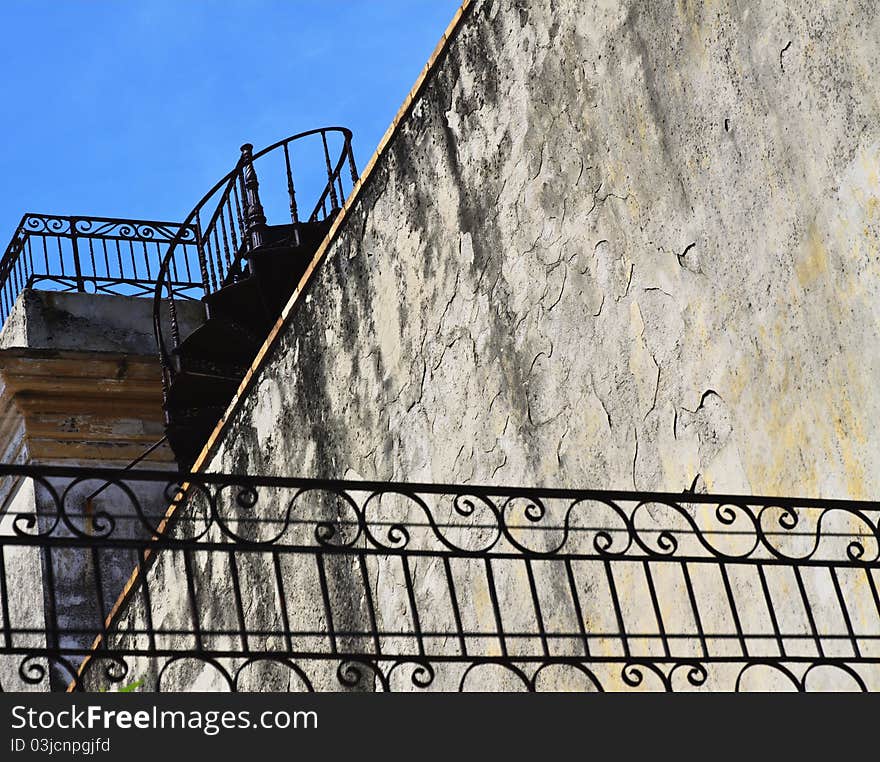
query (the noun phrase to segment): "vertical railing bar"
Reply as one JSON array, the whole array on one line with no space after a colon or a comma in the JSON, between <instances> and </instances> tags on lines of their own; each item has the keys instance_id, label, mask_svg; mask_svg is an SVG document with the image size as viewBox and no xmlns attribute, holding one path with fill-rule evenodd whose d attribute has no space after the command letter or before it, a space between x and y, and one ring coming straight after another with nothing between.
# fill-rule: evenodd
<instances>
[{"instance_id":1,"label":"vertical railing bar","mask_svg":"<svg viewBox=\"0 0 880 762\"><path fill-rule=\"evenodd\" d=\"M647 559L643 559L643 568L646 578L652 604L657 622L665 657L669 658L671 654L657 594L649 562Z\"/></svg>"},{"instance_id":2,"label":"vertical railing bar","mask_svg":"<svg viewBox=\"0 0 880 762\"><path fill-rule=\"evenodd\" d=\"M329 635L332 655L338 653L335 629L333 619L328 586L324 564L324 555L316 552L315 556L318 567L319 578Z\"/></svg>"},{"instance_id":3,"label":"vertical railing bar","mask_svg":"<svg viewBox=\"0 0 880 762\"><path fill-rule=\"evenodd\" d=\"M749 654L737 608L736 603L730 583L726 565L722 562L719 567L734 622L743 656L748 658Z\"/></svg>"},{"instance_id":4,"label":"vertical railing bar","mask_svg":"<svg viewBox=\"0 0 880 762\"><path fill-rule=\"evenodd\" d=\"M376 617L374 601L367 568L365 555L359 552L358 557L360 569L365 591L365 595L375 653L377 655L381 655L381 646L378 631L378 626Z\"/></svg>"},{"instance_id":5,"label":"vertical railing bar","mask_svg":"<svg viewBox=\"0 0 880 762\"><path fill-rule=\"evenodd\" d=\"M468 656L467 649L463 628L460 609L454 580L448 555L443 555L443 562L449 588L455 623L458 634L460 647L462 656Z\"/></svg>"},{"instance_id":6,"label":"vertical railing bar","mask_svg":"<svg viewBox=\"0 0 880 762\"><path fill-rule=\"evenodd\" d=\"M294 232L294 245L299 246L301 242L300 233L300 228L295 189L289 152L288 143L283 143L283 150L285 161L288 194L289 198L289 209Z\"/></svg>"},{"instance_id":7,"label":"vertical railing bar","mask_svg":"<svg viewBox=\"0 0 880 762\"><path fill-rule=\"evenodd\" d=\"M101 241L105 263L106 272L108 278L112 277L110 268L108 252L106 239L101 239ZM122 276L120 272L120 279Z\"/></svg>"},{"instance_id":8,"label":"vertical railing bar","mask_svg":"<svg viewBox=\"0 0 880 762\"><path fill-rule=\"evenodd\" d=\"M236 215L241 243L242 252L247 251L249 243L246 231L239 193L237 184L233 181L232 186L232 194L234 199Z\"/></svg>"},{"instance_id":9,"label":"vertical railing bar","mask_svg":"<svg viewBox=\"0 0 880 762\"><path fill-rule=\"evenodd\" d=\"M570 591L584 650L584 654L588 659L590 656L590 651L580 598L577 589L570 557L565 557L564 560Z\"/></svg>"},{"instance_id":10,"label":"vertical railing bar","mask_svg":"<svg viewBox=\"0 0 880 762\"><path fill-rule=\"evenodd\" d=\"M45 236L41 236L41 240L44 256L46 270L45 274L48 275L50 274L50 269L48 255L48 251L47 244Z\"/></svg>"},{"instance_id":11,"label":"vertical railing bar","mask_svg":"<svg viewBox=\"0 0 880 762\"><path fill-rule=\"evenodd\" d=\"M528 556L524 560L530 589L536 616L536 620L538 627L543 651L545 656L550 657L549 645L542 613L531 560Z\"/></svg>"},{"instance_id":12,"label":"vertical railing bar","mask_svg":"<svg viewBox=\"0 0 880 762\"><path fill-rule=\"evenodd\" d=\"M33 254L31 237L27 235L26 241L26 245L28 252L28 257L30 265L30 273L32 276L35 272L35 268L33 258Z\"/></svg>"},{"instance_id":13,"label":"vertical railing bar","mask_svg":"<svg viewBox=\"0 0 880 762\"><path fill-rule=\"evenodd\" d=\"M506 659L508 652L500 610L491 563L491 558L487 555L484 560L490 596L497 628L496 637L497 635L500 645L502 654Z\"/></svg>"},{"instance_id":14,"label":"vertical railing bar","mask_svg":"<svg viewBox=\"0 0 880 762\"><path fill-rule=\"evenodd\" d=\"M758 563L757 569L763 592L771 620L771 622L781 657L785 657L786 653L780 629L770 593L769 586L762 565Z\"/></svg>"},{"instance_id":15,"label":"vertical railing bar","mask_svg":"<svg viewBox=\"0 0 880 762\"><path fill-rule=\"evenodd\" d=\"M170 266L169 270L171 276L175 282L180 282L179 270L178 269L176 252L170 259ZM162 257L161 250L159 242L155 242L157 257L157 262L162 262ZM185 250L184 255L185 257Z\"/></svg>"},{"instance_id":16,"label":"vertical railing bar","mask_svg":"<svg viewBox=\"0 0 880 762\"><path fill-rule=\"evenodd\" d=\"M353 185L357 183L358 179L358 175L350 139L346 138L347 144L347 150L348 162L351 179Z\"/></svg>"},{"instance_id":17,"label":"vertical railing bar","mask_svg":"<svg viewBox=\"0 0 880 762\"><path fill-rule=\"evenodd\" d=\"M295 226L299 224L298 209L296 199L295 188L292 171L292 166L289 153L289 147L287 143L283 143L283 150L285 161L288 194L289 196L289 209L291 216L291 221Z\"/></svg>"},{"instance_id":18,"label":"vertical railing bar","mask_svg":"<svg viewBox=\"0 0 880 762\"><path fill-rule=\"evenodd\" d=\"M226 222L221 207L221 212L219 216L220 224L222 233L223 251L227 266L227 272L232 268L232 260L230 256L229 239L226 227Z\"/></svg>"},{"instance_id":19,"label":"vertical railing bar","mask_svg":"<svg viewBox=\"0 0 880 762\"><path fill-rule=\"evenodd\" d=\"M222 286L224 281L226 280L226 270L223 266L223 260L220 254L220 240L217 234L217 228L215 225L211 232L211 236L214 240L213 246L211 246L211 251L212 255L216 251L217 255L213 263L217 266L217 283L218 287Z\"/></svg>"},{"instance_id":20,"label":"vertical railing bar","mask_svg":"<svg viewBox=\"0 0 880 762\"><path fill-rule=\"evenodd\" d=\"M199 210L197 208L196 213L196 243L202 277L205 288L206 295L216 290L216 275L214 271L213 263L207 255L205 248L205 244L206 236L204 236L202 229ZM210 270L210 280L209 277L209 268Z\"/></svg>"},{"instance_id":21,"label":"vertical railing bar","mask_svg":"<svg viewBox=\"0 0 880 762\"><path fill-rule=\"evenodd\" d=\"M119 265L120 278L125 278L123 259L121 251L121 243L118 239L114 241L116 249L118 263Z\"/></svg>"},{"instance_id":22,"label":"vertical railing bar","mask_svg":"<svg viewBox=\"0 0 880 762\"><path fill-rule=\"evenodd\" d=\"M326 135L326 132L322 129L321 134L327 171L328 183L331 199L332 210L336 211L339 207L335 186Z\"/></svg>"},{"instance_id":23,"label":"vertical railing bar","mask_svg":"<svg viewBox=\"0 0 880 762\"><path fill-rule=\"evenodd\" d=\"M857 638L854 631L851 619L843 594L839 581L835 566L830 566L829 569L838 601L842 612L846 628L851 641L855 656L857 659L861 658L861 653Z\"/></svg>"},{"instance_id":24,"label":"vertical railing bar","mask_svg":"<svg viewBox=\"0 0 880 762\"><path fill-rule=\"evenodd\" d=\"M287 603L280 563L279 555L277 550L273 550L272 554L276 585L278 590L282 625L284 629L285 641L288 653L292 653L293 649L293 644L287 607Z\"/></svg>"},{"instance_id":25,"label":"vertical railing bar","mask_svg":"<svg viewBox=\"0 0 880 762\"><path fill-rule=\"evenodd\" d=\"M800 571L798 566L794 564L793 569L798 587L806 612L808 620L818 652L820 657L825 658L824 650L817 630L815 621Z\"/></svg>"},{"instance_id":26,"label":"vertical railing bar","mask_svg":"<svg viewBox=\"0 0 880 762\"><path fill-rule=\"evenodd\" d=\"M78 237L76 229L77 220L75 218L70 221L70 236L77 288L77 292L84 292L85 290L80 261L79 252Z\"/></svg>"},{"instance_id":27,"label":"vertical railing bar","mask_svg":"<svg viewBox=\"0 0 880 762\"><path fill-rule=\"evenodd\" d=\"M130 239L128 241L130 252L131 261L133 269L133 279L137 280L139 278L137 265L136 261L136 257L134 251L133 243Z\"/></svg>"},{"instance_id":28,"label":"vertical railing bar","mask_svg":"<svg viewBox=\"0 0 880 762\"><path fill-rule=\"evenodd\" d=\"M236 552L234 549L227 552L229 559L231 578L236 609L236 613L239 629L239 634L244 652L250 652L249 643L244 617L243 606Z\"/></svg>"},{"instance_id":29,"label":"vertical railing bar","mask_svg":"<svg viewBox=\"0 0 880 762\"><path fill-rule=\"evenodd\" d=\"M220 256L221 252L219 238L219 236L216 225L213 229L214 248L216 251L216 260L218 275L218 279L220 286L224 283L228 274L228 269L224 268L224 263Z\"/></svg>"},{"instance_id":30,"label":"vertical railing bar","mask_svg":"<svg viewBox=\"0 0 880 762\"><path fill-rule=\"evenodd\" d=\"M195 587L195 580L192 566L191 553L190 548L183 548L183 555L188 595L193 623L193 633L197 651L202 651L203 647L201 627L199 619Z\"/></svg>"},{"instance_id":31,"label":"vertical railing bar","mask_svg":"<svg viewBox=\"0 0 880 762\"><path fill-rule=\"evenodd\" d=\"M172 285L168 282L168 301L169 319L173 349L179 348L181 341L179 325L176 309L176 303L174 297L174 293Z\"/></svg>"},{"instance_id":32,"label":"vertical railing bar","mask_svg":"<svg viewBox=\"0 0 880 762\"><path fill-rule=\"evenodd\" d=\"M192 277L190 257L190 249L188 244L181 244L183 253L183 260L185 267L187 282L192 284Z\"/></svg>"},{"instance_id":33,"label":"vertical railing bar","mask_svg":"<svg viewBox=\"0 0 880 762\"><path fill-rule=\"evenodd\" d=\"M228 197L224 203L229 225L229 232L231 239L234 258L237 258L239 253L239 244L235 222L233 218L233 213L231 200Z\"/></svg>"},{"instance_id":34,"label":"vertical railing bar","mask_svg":"<svg viewBox=\"0 0 880 762\"><path fill-rule=\"evenodd\" d=\"M246 252L252 249L247 227L247 202L248 198L245 183L245 169L243 164L237 175L240 192L240 201L238 190L235 195L238 214L240 223L242 238Z\"/></svg>"},{"instance_id":35,"label":"vertical railing bar","mask_svg":"<svg viewBox=\"0 0 880 762\"><path fill-rule=\"evenodd\" d=\"M413 580L409 563L409 557L405 554L401 554L401 561L410 605L412 613L413 624L420 656L425 656L425 651L421 625L415 594Z\"/></svg>"},{"instance_id":36,"label":"vertical railing bar","mask_svg":"<svg viewBox=\"0 0 880 762\"><path fill-rule=\"evenodd\" d=\"M620 636L625 658L630 658L630 651L627 634L623 618L615 581L609 559L604 558L604 566L614 609L620 632Z\"/></svg>"},{"instance_id":37,"label":"vertical railing bar","mask_svg":"<svg viewBox=\"0 0 880 762\"><path fill-rule=\"evenodd\" d=\"M699 610L688 567L687 562L682 561L681 566L689 598L691 604L704 658L709 658L705 632Z\"/></svg>"},{"instance_id":38,"label":"vertical railing bar","mask_svg":"<svg viewBox=\"0 0 880 762\"><path fill-rule=\"evenodd\" d=\"M204 240L204 250L206 259L213 273L215 274L216 282L215 288L219 288L222 280L222 271L217 268L209 233Z\"/></svg>"},{"instance_id":39,"label":"vertical railing bar","mask_svg":"<svg viewBox=\"0 0 880 762\"><path fill-rule=\"evenodd\" d=\"M49 594L49 603L47 607L47 618L49 621L48 633L51 637L51 641L47 646L51 649L57 650L59 647L59 629L57 617L56 600L57 591L55 585L55 578L51 547L45 547L43 556L45 561L46 575L46 588Z\"/></svg>"},{"instance_id":40,"label":"vertical railing bar","mask_svg":"<svg viewBox=\"0 0 880 762\"><path fill-rule=\"evenodd\" d=\"M62 247L60 238L56 236L56 243L58 251L58 255L60 263L61 275L66 277L66 271L65 267ZM48 275L52 271L47 271Z\"/></svg>"},{"instance_id":41,"label":"vertical railing bar","mask_svg":"<svg viewBox=\"0 0 880 762\"><path fill-rule=\"evenodd\" d=\"M147 278L148 280L152 279L149 257L147 245L146 240L141 240L143 250L145 265Z\"/></svg>"},{"instance_id":42,"label":"vertical railing bar","mask_svg":"<svg viewBox=\"0 0 880 762\"><path fill-rule=\"evenodd\" d=\"M98 273L95 259L94 248L94 239L91 237L88 238L89 252L90 261L92 268L92 274L93 278L98 278Z\"/></svg>"},{"instance_id":43,"label":"vertical railing bar","mask_svg":"<svg viewBox=\"0 0 880 762\"><path fill-rule=\"evenodd\" d=\"M3 632L4 647L8 649L12 648L12 624L10 620L10 614L8 602L8 596L6 570L5 562L4 547L0 544L0 613L2 613L4 625Z\"/></svg>"},{"instance_id":44,"label":"vertical railing bar","mask_svg":"<svg viewBox=\"0 0 880 762\"><path fill-rule=\"evenodd\" d=\"M100 557L100 551L95 545L90 548L91 553L95 592L98 607L99 629L104 645L108 646L106 627L107 615L106 606L104 598L104 587L101 568Z\"/></svg>"},{"instance_id":45,"label":"vertical railing bar","mask_svg":"<svg viewBox=\"0 0 880 762\"><path fill-rule=\"evenodd\" d=\"M141 588L144 599L145 616L149 647L153 653L157 650L154 624L152 613L152 600L149 585L149 576L147 573L146 564L145 549L141 547L137 550L138 556L138 577L141 581Z\"/></svg>"}]
</instances>

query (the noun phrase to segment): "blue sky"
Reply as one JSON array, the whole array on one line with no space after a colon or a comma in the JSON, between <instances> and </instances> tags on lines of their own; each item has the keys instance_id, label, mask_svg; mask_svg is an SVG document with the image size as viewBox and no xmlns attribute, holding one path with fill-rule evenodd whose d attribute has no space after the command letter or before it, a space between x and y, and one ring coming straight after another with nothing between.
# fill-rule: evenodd
<instances>
[{"instance_id":1,"label":"blue sky","mask_svg":"<svg viewBox=\"0 0 880 762\"><path fill-rule=\"evenodd\" d=\"M364 166L458 7L457 0L1 0L0 27L4 32L0 55L0 101L3 105L3 139L0 143L0 245L4 248L21 216L25 211L181 220L209 187L234 165L241 142L249 141L259 148L285 136L318 126L337 124L352 128L358 166Z\"/></svg>"}]
</instances>

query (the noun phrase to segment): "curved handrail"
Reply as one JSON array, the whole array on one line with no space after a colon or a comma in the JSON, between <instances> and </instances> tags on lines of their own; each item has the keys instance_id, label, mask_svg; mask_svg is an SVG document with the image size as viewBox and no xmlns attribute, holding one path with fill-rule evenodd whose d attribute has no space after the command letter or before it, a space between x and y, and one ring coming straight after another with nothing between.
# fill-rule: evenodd
<instances>
[{"instance_id":1,"label":"curved handrail","mask_svg":"<svg viewBox=\"0 0 880 762\"><path fill-rule=\"evenodd\" d=\"M310 214L305 221L312 222L324 219L338 211L346 195L342 180L343 169L348 163L352 186L358 179L352 148L352 132L346 128L336 126L312 129L282 139L255 153L249 143L242 146L242 153L233 169L217 182L201 199L186 218L181 228L195 227L200 270L206 295L216 292L240 271L241 261L259 242L260 233L266 222L259 196L254 162L280 149L283 153L291 221L296 235L302 221L299 216L290 152L291 143L317 135L321 137L327 180ZM162 372L163 394L166 398L173 374L171 355L164 333L162 315L162 302L167 298L171 340L175 348L181 344L174 297L173 276L174 252L178 245L184 242L182 236L174 236L161 263L154 288L153 325ZM329 132L343 136L343 145L335 164L331 162L327 138ZM201 219L205 210L216 197L216 204L203 228ZM230 243L234 253L230 257Z\"/></svg>"}]
</instances>

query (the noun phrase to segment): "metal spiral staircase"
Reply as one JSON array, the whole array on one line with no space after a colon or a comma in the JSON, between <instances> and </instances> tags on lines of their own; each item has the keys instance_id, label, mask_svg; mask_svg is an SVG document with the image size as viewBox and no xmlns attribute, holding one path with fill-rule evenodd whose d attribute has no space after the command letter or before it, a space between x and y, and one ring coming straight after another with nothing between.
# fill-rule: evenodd
<instances>
[{"instance_id":1,"label":"metal spiral staircase","mask_svg":"<svg viewBox=\"0 0 880 762\"><path fill-rule=\"evenodd\" d=\"M167 248L155 283L153 319L162 372L166 436L181 469L189 469L237 390L244 375L330 227L346 195L345 169L353 185L357 179L349 129L335 127L318 129L291 136L254 154L251 144L244 144L237 165L206 194L186 219L179 234ZM182 297L175 285L179 281L177 253L187 242L183 232L194 228L207 320L186 336L181 336L177 302ZM319 182L307 176L317 199L306 217L300 217L293 168L294 148L300 149L308 142L321 148L306 158L323 158ZM257 164L264 177L275 181L274 202L285 190L290 222L268 225L260 192ZM330 143L332 138L341 145L335 163L331 158Z\"/></svg>"}]
</instances>

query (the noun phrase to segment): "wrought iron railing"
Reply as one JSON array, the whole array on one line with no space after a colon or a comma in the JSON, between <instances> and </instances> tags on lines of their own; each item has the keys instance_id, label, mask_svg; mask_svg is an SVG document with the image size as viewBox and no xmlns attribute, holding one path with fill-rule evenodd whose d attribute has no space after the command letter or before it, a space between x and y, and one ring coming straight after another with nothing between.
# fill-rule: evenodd
<instances>
[{"instance_id":1,"label":"wrought iron railing","mask_svg":"<svg viewBox=\"0 0 880 762\"><path fill-rule=\"evenodd\" d=\"M7 514L0 523L0 680L6 689L50 687L95 691L140 681L145 689L336 690L600 689L880 689L879 503L828 500L339 481L2 466L0 476L21 480L41 509ZM172 504L167 515L148 508L144 495ZM89 511L83 497L109 482Z\"/></svg>"},{"instance_id":2,"label":"wrought iron railing","mask_svg":"<svg viewBox=\"0 0 880 762\"><path fill-rule=\"evenodd\" d=\"M145 296L153 294L161 263L167 261L166 268L170 274L167 284L177 299L199 299L204 293L194 226L172 222L95 217L52 215L30 213L23 216L0 262L0 325L6 320L18 295L23 289L37 286L46 290L90 292ZM175 252L168 254L173 240Z\"/></svg>"},{"instance_id":3,"label":"wrought iron railing","mask_svg":"<svg viewBox=\"0 0 880 762\"><path fill-rule=\"evenodd\" d=\"M341 127L325 127L293 135L254 153L252 145L245 143L236 166L209 190L184 221L185 226L196 230L196 241L202 264L201 277L206 293L212 293L241 277L247 254L260 245L267 221L259 190L260 183L268 183L271 191L263 194L272 204L283 198L284 214L289 216L292 242L298 243L301 223L327 220L338 211L351 187L358 179L349 130ZM170 242L155 283L154 327L166 391L173 377L171 351L179 346L181 339L176 311L172 269L177 248L184 240L175 236ZM305 187L306 192L312 191L307 214L301 215L303 189L296 186L295 175L313 181ZM169 322L167 326L161 316L161 299L169 299ZM331 156L331 143L335 137L338 144L335 161ZM299 156L294 155L294 148L301 150ZM256 168L260 166L260 181Z\"/></svg>"}]
</instances>

